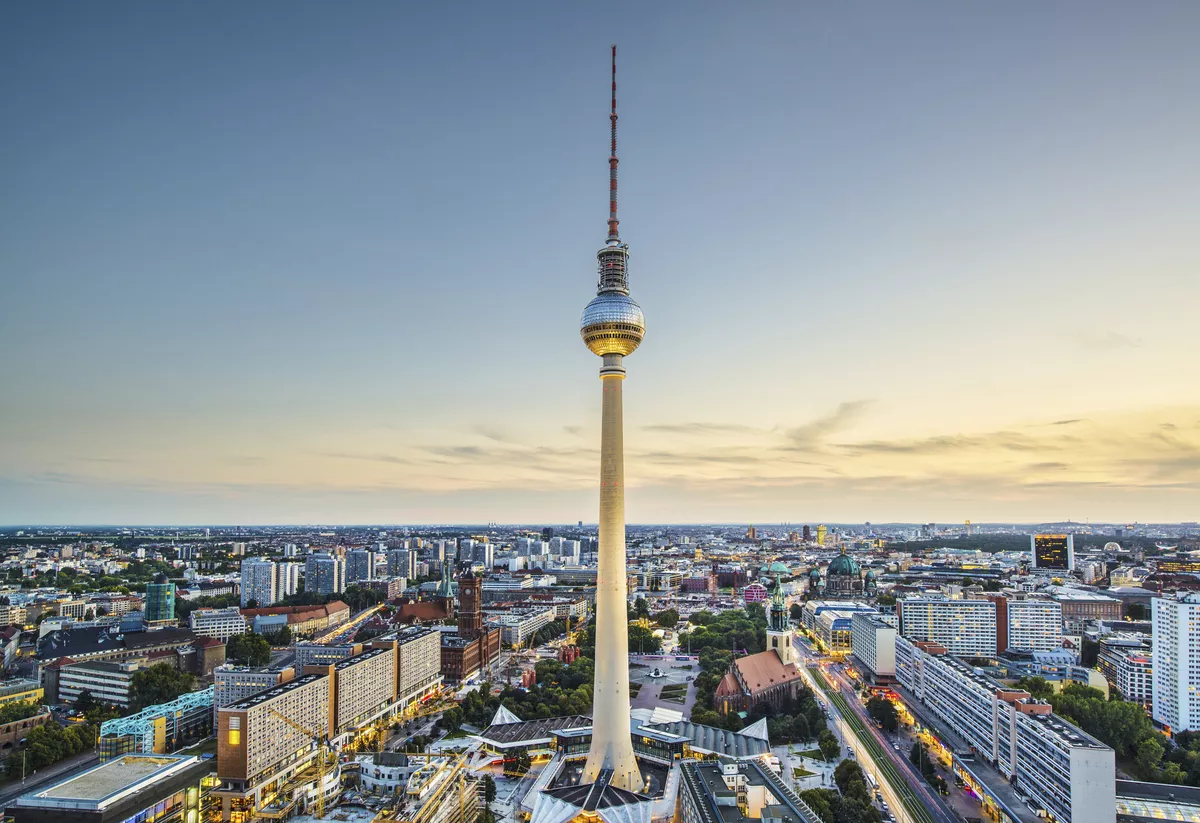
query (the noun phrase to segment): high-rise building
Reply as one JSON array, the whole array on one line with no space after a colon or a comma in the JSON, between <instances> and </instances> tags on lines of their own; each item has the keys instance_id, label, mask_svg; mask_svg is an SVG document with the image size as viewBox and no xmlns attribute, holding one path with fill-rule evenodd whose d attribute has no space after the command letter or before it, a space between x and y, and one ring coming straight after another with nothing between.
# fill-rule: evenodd
<instances>
[{"instance_id":1,"label":"high-rise building","mask_svg":"<svg viewBox=\"0 0 1200 823\"><path fill-rule=\"evenodd\" d=\"M274 569L276 583L275 584L277 602L298 593L301 578L302 564L295 562L280 562L275 564Z\"/></svg>"},{"instance_id":2,"label":"high-rise building","mask_svg":"<svg viewBox=\"0 0 1200 823\"><path fill-rule=\"evenodd\" d=\"M405 548L397 548L389 551L387 555L387 573L389 577L403 577L412 578L417 576L414 572L417 562L415 550Z\"/></svg>"},{"instance_id":3,"label":"high-rise building","mask_svg":"<svg viewBox=\"0 0 1200 823\"><path fill-rule=\"evenodd\" d=\"M1048 597L1009 591L988 597L996 606L996 652L1001 653L1009 649L1038 652L1048 652L1062 649L1062 604Z\"/></svg>"},{"instance_id":4,"label":"high-rise building","mask_svg":"<svg viewBox=\"0 0 1200 823\"><path fill-rule=\"evenodd\" d=\"M277 592L276 565L269 559L257 557L243 559L241 566L241 606L246 609L253 604L257 607L270 607L280 599Z\"/></svg>"},{"instance_id":5,"label":"high-rise building","mask_svg":"<svg viewBox=\"0 0 1200 823\"><path fill-rule=\"evenodd\" d=\"M1074 569L1073 534L1039 534L1030 536L1032 567L1040 570L1063 571L1070 571Z\"/></svg>"},{"instance_id":6,"label":"high-rise building","mask_svg":"<svg viewBox=\"0 0 1200 823\"><path fill-rule=\"evenodd\" d=\"M880 615L867 612L855 612L851 617L851 636L852 652L855 658L869 670L877 683L894 679L896 672L896 628L884 620Z\"/></svg>"},{"instance_id":7,"label":"high-rise building","mask_svg":"<svg viewBox=\"0 0 1200 823\"><path fill-rule=\"evenodd\" d=\"M305 564L305 591L321 595L339 593L345 590L345 561L326 553L322 552L310 555Z\"/></svg>"},{"instance_id":8,"label":"high-rise building","mask_svg":"<svg viewBox=\"0 0 1200 823\"><path fill-rule=\"evenodd\" d=\"M168 579L165 574L160 573L146 586L145 601L145 620L148 625L161 625L175 622L175 584Z\"/></svg>"},{"instance_id":9,"label":"high-rise building","mask_svg":"<svg viewBox=\"0 0 1200 823\"><path fill-rule=\"evenodd\" d=\"M1172 597L1160 597L1152 600L1152 718L1173 733L1200 729L1200 592L1181 592Z\"/></svg>"},{"instance_id":10,"label":"high-rise building","mask_svg":"<svg viewBox=\"0 0 1200 823\"><path fill-rule=\"evenodd\" d=\"M592 353L604 358L600 372L602 386L601 473L599 516L599 562L596 593L596 643L592 741L581 780L594 784L603 770L611 770L610 786L636 792L644 785L634 754L630 732L630 702L628 677L627 590L624 500L622 387L626 372L622 361L639 347L646 330L642 308L630 297L627 274L628 246L620 240L617 212L617 176L616 49L614 45L611 113L610 194L607 241L597 254L598 268L597 296L586 306L581 319L581 336ZM543 532L546 541L553 533Z\"/></svg>"},{"instance_id":11,"label":"high-rise building","mask_svg":"<svg viewBox=\"0 0 1200 823\"><path fill-rule=\"evenodd\" d=\"M494 545L487 542L476 543L473 558L474 562L482 564L486 570L490 571L494 565Z\"/></svg>"},{"instance_id":12,"label":"high-rise building","mask_svg":"<svg viewBox=\"0 0 1200 823\"><path fill-rule=\"evenodd\" d=\"M374 552L364 549L355 549L347 553L346 560L346 579L347 583L372 580L374 575Z\"/></svg>"},{"instance_id":13,"label":"high-rise building","mask_svg":"<svg viewBox=\"0 0 1200 823\"><path fill-rule=\"evenodd\" d=\"M823 524L819 524L816 530L816 543L819 545L824 545L826 541L827 531L827 527Z\"/></svg>"}]
</instances>

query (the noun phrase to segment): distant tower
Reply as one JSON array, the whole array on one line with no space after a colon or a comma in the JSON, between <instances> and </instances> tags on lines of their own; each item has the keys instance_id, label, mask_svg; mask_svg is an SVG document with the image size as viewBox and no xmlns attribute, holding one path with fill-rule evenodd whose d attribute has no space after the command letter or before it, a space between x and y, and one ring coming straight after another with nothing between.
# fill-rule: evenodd
<instances>
[{"instance_id":1,"label":"distant tower","mask_svg":"<svg viewBox=\"0 0 1200 823\"><path fill-rule=\"evenodd\" d=\"M643 311L629 295L627 275L628 247L619 237L617 211L617 177L616 46L612 47L611 147L609 161L610 186L608 232L605 246L598 253L598 295L586 307L581 318L581 335L588 348L603 359L600 375L603 386L598 567L596 595L596 647L592 741L582 777L583 783L594 783L602 770L612 769L611 786L632 791L642 790L643 782L632 748L628 664L626 554L624 500L622 386L625 372L622 359L637 349L645 332Z\"/></svg>"},{"instance_id":2,"label":"distant tower","mask_svg":"<svg viewBox=\"0 0 1200 823\"><path fill-rule=\"evenodd\" d=\"M817 525L816 534L816 541L818 545L824 545L826 540L827 532L827 527L823 524Z\"/></svg>"}]
</instances>

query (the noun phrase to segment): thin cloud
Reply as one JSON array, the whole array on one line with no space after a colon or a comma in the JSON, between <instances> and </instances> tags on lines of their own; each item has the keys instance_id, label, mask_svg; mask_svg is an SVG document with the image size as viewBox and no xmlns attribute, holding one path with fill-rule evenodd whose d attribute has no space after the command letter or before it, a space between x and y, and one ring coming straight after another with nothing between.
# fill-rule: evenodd
<instances>
[{"instance_id":1,"label":"thin cloud","mask_svg":"<svg viewBox=\"0 0 1200 823\"><path fill-rule=\"evenodd\" d=\"M871 400L858 400L841 403L834 412L788 430L787 435L796 446L809 447L820 445L829 435L847 427L861 417L863 413L871 404Z\"/></svg>"}]
</instances>

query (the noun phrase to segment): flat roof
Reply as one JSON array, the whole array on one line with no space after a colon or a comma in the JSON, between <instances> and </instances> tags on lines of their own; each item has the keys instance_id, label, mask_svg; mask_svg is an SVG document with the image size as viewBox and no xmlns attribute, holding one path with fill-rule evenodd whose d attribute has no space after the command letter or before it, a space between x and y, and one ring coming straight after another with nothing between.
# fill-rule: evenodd
<instances>
[{"instance_id":1,"label":"flat roof","mask_svg":"<svg viewBox=\"0 0 1200 823\"><path fill-rule=\"evenodd\" d=\"M392 650L381 648L374 648L355 655L341 660L334 664L334 668L339 671L378 656L386 654Z\"/></svg>"},{"instance_id":2,"label":"flat roof","mask_svg":"<svg viewBox=\"0 0 1200 823\"><path fill-rule=\"evenodd\" d=\"M44 790L24 795L17 800L16 805L23 806L101 810L112 803L149 785L200 762L196 756L150 755L126 755L94 767L80 774L57 783Z\"/></svg>"},{"instance_id":3,"label":"flat roof","mask_svg":"<svg viewBox=\"0 0 1200 823\"><path fill-rule=\"evenodd\" d=\"M245 710L281 696L291 691L301 688L327 676L323 674L314 674L310 673L274 687L257 693L249 697L220 709L223 710Z\"/></svg>"}]
</instances>

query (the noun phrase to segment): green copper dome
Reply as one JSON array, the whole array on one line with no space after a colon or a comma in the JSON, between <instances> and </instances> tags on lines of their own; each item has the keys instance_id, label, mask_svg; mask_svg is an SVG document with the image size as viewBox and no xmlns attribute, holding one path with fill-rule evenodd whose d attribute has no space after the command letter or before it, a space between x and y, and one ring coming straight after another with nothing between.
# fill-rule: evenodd
<instances>
[{"instance_id":1,"label":"green copper dome","mask_svg":"<svg viewBox=\"0 0 1200 823\"><path fill-rule=\"evenodd\" d=\"M848 555L843 553L834 558L829 564L827 572L827 576L841 576L856 577L860 575L861 571L858 562Z\"/></svg>"}]
</instances>

